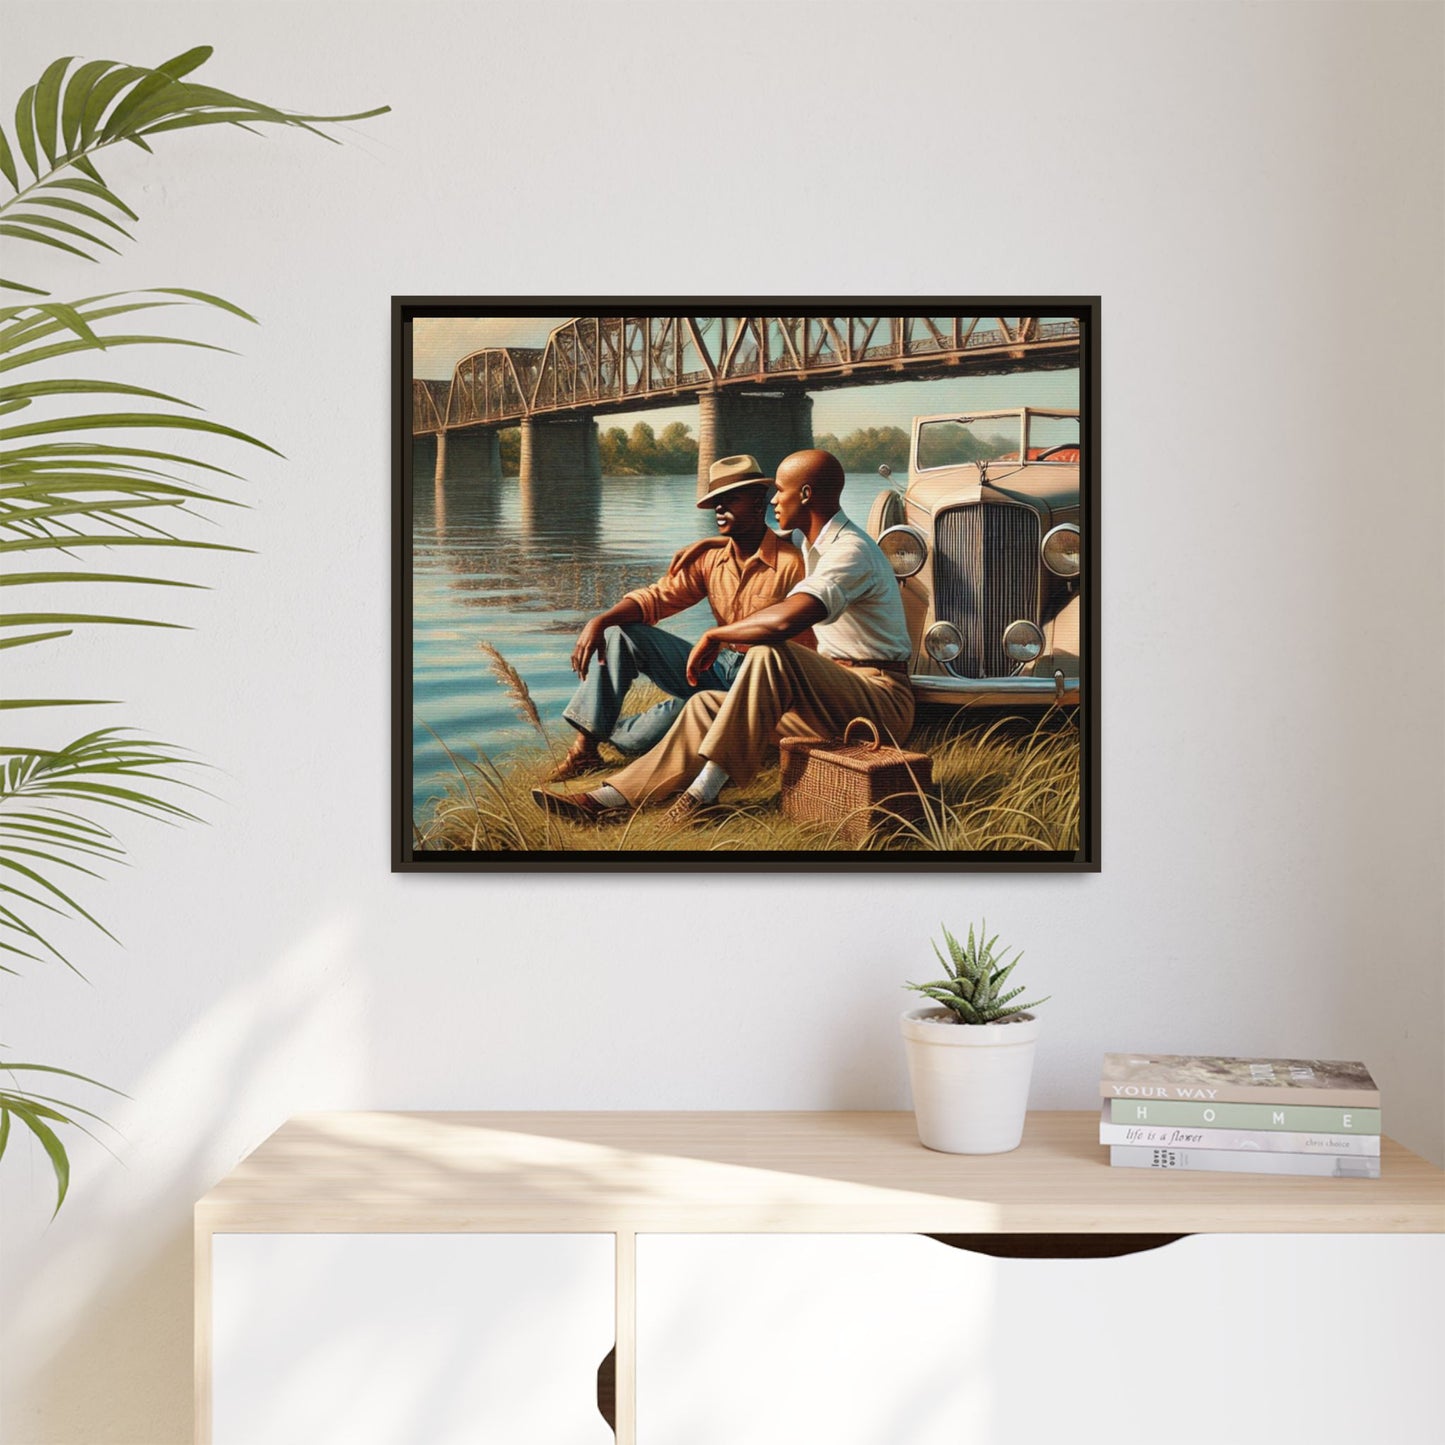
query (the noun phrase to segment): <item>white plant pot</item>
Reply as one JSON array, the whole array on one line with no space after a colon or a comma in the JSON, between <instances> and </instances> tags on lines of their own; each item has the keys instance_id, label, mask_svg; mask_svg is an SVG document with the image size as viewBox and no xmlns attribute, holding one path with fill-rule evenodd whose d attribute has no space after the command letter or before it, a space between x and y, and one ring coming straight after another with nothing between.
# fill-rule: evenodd
<instances>
[{"instance_id":1,"label":"white plant pot","mask_svg":"<svg viewBox=\"0 0 1445 1445\"><path fill-rule=\"evenodd\" d=\"M925 1147L949 1153L976 1154L1003 1152L1017 1148L1023 1133L1039 1021L1026 1013L1009 1022L981 1025L959 1025L944 1008L920 1008L903 1013L901 1022L908 1062L918 1134Z\"/></svg>"}]
</instances>

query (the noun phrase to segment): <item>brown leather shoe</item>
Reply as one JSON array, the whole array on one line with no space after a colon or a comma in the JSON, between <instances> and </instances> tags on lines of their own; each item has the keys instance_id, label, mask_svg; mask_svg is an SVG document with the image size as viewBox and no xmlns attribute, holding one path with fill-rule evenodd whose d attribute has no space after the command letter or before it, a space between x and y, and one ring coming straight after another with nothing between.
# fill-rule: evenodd
<instances>
[{"instance_id":1,"label":"brown leather shoe","mask_svg":"<svg viewBox=\"0 0 1445 1445\"><path fill-rule=\"evenodd\" d=\"M595 740L587 734L579 732L568 751L544 781L554 783L597 772L606 768L607 764L600 754Z\"/></svg>"},{"instance_id":2,"label":"brown leather shoe","mask_svg":"<svg viewBox=\"0 0 1445 1445\"><path fill-rule=\"evenodd\" d=\"M545 812L568 821L594 823L617 821L627 815L630 810L626 808L606 808L588 792L564 793L539 787L532 790L531 795L535 804Z\"/></svg>"},{"instance_id":3,"label":"brown leather shoe","mask_svg":"<svg viewBox=\"0 0 1445 1445\"><path fill-rule=\"evenodd\" d=\"M711 806L704 802L691 792L684 791L674 801L667 811L664 820L670 827L679 828L689 826L700 820L700 816Z\"/></svg>"}]
</instances>

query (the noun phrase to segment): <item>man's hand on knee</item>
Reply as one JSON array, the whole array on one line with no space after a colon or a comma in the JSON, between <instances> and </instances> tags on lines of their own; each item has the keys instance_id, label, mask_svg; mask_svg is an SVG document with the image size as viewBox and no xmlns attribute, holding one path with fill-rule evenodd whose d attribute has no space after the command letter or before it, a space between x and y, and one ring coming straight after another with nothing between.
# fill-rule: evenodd
<instances>
[{"instance_id":1,"label":"man's hand on knee","mask_svg":"<svg viewBox=\"0 0 1445 1445\"><path fill-rule=\"evenodd\" d=\"M594 617L585 624L580 632L571 657L571 667L581 680L586 679L591 658L597 656L599 666L605 665L605 655L603 651L606 627L601 617Z\"/></svg>"}]
</instances>

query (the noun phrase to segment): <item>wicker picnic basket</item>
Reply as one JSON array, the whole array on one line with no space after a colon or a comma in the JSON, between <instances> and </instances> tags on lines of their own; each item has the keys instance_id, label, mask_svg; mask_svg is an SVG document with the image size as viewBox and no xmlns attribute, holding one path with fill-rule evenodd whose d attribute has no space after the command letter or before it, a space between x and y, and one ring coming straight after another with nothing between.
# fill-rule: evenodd
<instances>
[{"instance_id":1,"label":"wicker picnic basket","mask_svg":"<svg viewBox=\"0 0 1445 1445\"><path fill-rule=\"evenodd\" d=\"M867 842L876 834L894 831L907 824L925 824L929 802L935 797L930 757L882 744L877 727L870 719L858 717L848 723L841 743L805 738L781 738L781 810L787 818L830 827L836 842L854 847ZM866 730L871 736L861 743L850 740L855 729Z\"/></svg>"}]
</instances>

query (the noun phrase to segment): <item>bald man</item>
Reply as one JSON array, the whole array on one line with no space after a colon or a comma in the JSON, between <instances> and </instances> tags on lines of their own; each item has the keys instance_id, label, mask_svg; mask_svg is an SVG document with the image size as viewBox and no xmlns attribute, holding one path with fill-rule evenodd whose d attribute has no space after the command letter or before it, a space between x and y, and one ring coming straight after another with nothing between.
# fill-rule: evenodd
<instances>
[{"instance_id":1,"label":"bald man","mask_svg":"<svg viewBox=\"0 0 1445 1445\"><path fill-rule=\"evenodd\" d=\"M723 647L746 643L748 650L730 691L703 691L691 697L664 740L592 792L549 797L544 806L573 819L597 821L676 798L667 817L681 825L717 799L728 782L749 783L781 736L839 738L850 719L863 716L877 724L881 735L901 745L913 726L914 700L908 677L910 644L897 577L875 542L840 510L845 473L837 459L823 450L792 453L777 469L774 507L780 530L803 533L805 574L784 599L741 620L709 628L690 652L685 669L690 680L703 674ZM811 627L817 641L816 653L791 641Z\"/></svg>"}]
</instances>

